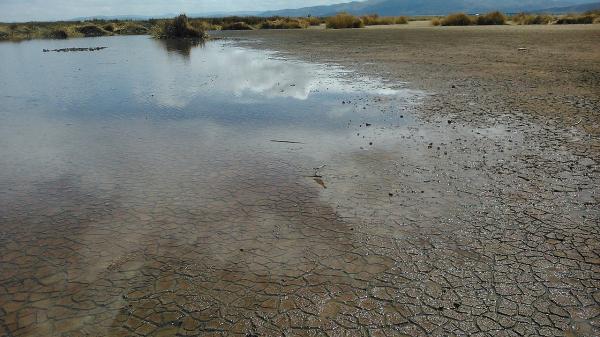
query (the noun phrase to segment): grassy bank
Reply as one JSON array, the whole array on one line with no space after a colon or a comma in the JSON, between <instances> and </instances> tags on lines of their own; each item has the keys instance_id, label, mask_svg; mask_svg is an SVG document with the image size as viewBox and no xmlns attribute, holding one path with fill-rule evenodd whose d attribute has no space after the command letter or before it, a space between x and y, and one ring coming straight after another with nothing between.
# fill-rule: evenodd
<instances>
[{"instance_id":1,"label":"grassy bank","mask_svg":"<svg viewBox=\"0 0 600 337\"><path fill-rule=\"evenodd\" d=\"M600 23L600 12L596 11L582 14L574 14L558 16L539 14L528 14L524 13L508 17L498 11L476 16L460 13L452 14L445 17L381 17L377 15L367 15L359 17L343 13L328 18L312 17L300 17L296 18L282 17L243 17L235 16L219 18L187 18L183 35L197 36L211 30L244 30L267 29L303 29L324 24L330 29L353 28L361 28L367 26L405 24L414 20L429 20L433 26L440 26L499 25L510 24L524 25L543 24L587 24ZM173 19L153 19L142 21L111 20L11 23L0 23L0 40L10 40L14 41L32 39L63 39L81 37L124 35L143 35L166 36L170 34L165 29ZM173 34L177 36L182 32Z\"/></svg>"},{"instance_id":2,"label":"grassy bank","mask_svg":"<svg viewBox=\"0 0 600 337\"><path fill-rule=\"evenodd\" d=\"M600 23L600 11L589 12L581 14L571 14L558 16L546 14L536 14L522 13L508 17L501 13L496 11L481 15L468 15L464 13L457 13L449 15L445 17L430 19L433 26L458 26L481 25L502 25L506 24L527 25L554 24L589 24Z\"/></svg>"},{"instance_id":3,"label":"grassy bank","mask_svg":"<svg viewBox=\"0 0 600 337\"><path fill-rule=\"evenodd\" d=\"M96 20L84 22L79 21L71 22L46 22L14 23L8 24L0 23L0 40L11 40L16 41L20 40L49 38L52 39L61 39L81 37L103 36L116 35L139 35L148 34L154 25L148 21L112 21Z\"/></svg>"}]
</instances>

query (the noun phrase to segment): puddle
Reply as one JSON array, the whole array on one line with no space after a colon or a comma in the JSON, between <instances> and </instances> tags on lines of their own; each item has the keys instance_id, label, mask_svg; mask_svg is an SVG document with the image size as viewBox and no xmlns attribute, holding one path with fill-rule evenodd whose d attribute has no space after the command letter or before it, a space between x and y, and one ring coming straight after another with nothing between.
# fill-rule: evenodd
<instances>
[{"instance_id":1,"label":"puddle","mask_svg":"<svg viewBox=\"0 0 600 337\"><path fill-rule=\"evenodd\" d=\"M4 226L1 249L4 320L9 331L30 334L88 333L134 331L141 334L159 333L163 328L196 330L202 319L190 321L187 313L218 309L224 303L232 307L231 315L244 317L259 304L269 311L267 293L279 293L282 301L299 287L298 276L360 286L365 280L392 267L394 261L376 253L341 265L338 253L354 251L354 226L339 219L334 206L322 200L321 193L331 187L322 172L335 173L346 155L369 151L398 143L393 130L406 124L419 93L400 88L390 88L375 80L357 77L341 68L283 59L274 53L242 48L223 40L198 45L133 36L61 41L34 41L0 44L4 64L0 71L0 159L0 216ZM99 44L108 48L89 53L44 53L43 49L81 48ZM222 317L205 312L207 320L216 323ZM255 327L245 324L240 330L243 335ZM246 297L237 291L247 287L251 290Z\"/></svg>"},{"instance_id":2,"label":"puddle","mask_svg":"<svg viewBox=\"0 0 600 337\"><path fill-rule=\"evenodd\" d=\"M501 120L481 130L444 119L427 123L411 118L422 93L356 76L343 68L283 59L275 53L242 48L227 40L193 44L136 37L0 43L0 220L0 332L10 336L225 335L247 336L384 335L465 335L515 326L519 334L592 335L598 330L590 323L598 309L594 306L593 267L570 274L574 262L593 255L569 250L583 247L579 236L569 236L568 227L594 234L590 215L539 189L543 178L554 186L592 186L595 180L572 173L573 157L556 151L539 159L540 148L524 136L544 131L532 124L519 128ZM84 48L91 46L108 46L92 53L43 53L44 49ZM545 176L532 168L555 162ZM565 253L563 259L546 253Z\"/></svg>"}]
</instances>

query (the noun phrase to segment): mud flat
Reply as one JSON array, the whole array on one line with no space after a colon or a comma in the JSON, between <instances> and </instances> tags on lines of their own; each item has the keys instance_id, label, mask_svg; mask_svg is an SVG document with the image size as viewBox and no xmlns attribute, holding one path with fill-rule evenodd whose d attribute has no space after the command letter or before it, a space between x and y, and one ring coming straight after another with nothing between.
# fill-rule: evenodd
<instances>
[{"instance_id":1,"label":"mud flat","mask_svg":"<svg viewBox=\"0 0 600 337\"><path fill-rule=\"evenodd\" d=\"M51 56L54 67L39 68L36 59L22 61L33 66L27 71L67 74L64 92L44 83L41 75L28 91L6 84L0 116L1 165L0 176L0 317L4 334L16 336L48 335L173 336L597 336L600 331L600 228L598 150L598 65L597 27L473 27L456 29L409 27L337 31L316 30L222 33L236 41L214 41L203 47L165 45L138 37L98 40L110 49L78 59L89 67L74 66L64 55L44 54L43 63ZM5 50L9 62L21 62L23 50ZM101 78L95 87L80 84L88 78ZM35 43L16 46L41 52Z\"/></svg>"}]
</instances>

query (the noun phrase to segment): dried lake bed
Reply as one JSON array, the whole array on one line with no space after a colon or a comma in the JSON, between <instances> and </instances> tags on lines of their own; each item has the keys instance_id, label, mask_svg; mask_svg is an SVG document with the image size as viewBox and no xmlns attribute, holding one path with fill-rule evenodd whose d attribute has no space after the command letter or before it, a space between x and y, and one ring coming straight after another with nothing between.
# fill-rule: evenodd
<instances>
[{"instance_id":1,"label":"dried lake bed","mask_svg":"<svg viewBox=\"0 0 600 337\"><path fill-rule=\"evenodd\" d=\"M270 42L266 36L241 36L242 41L220 40L200 45L158 42L142 36L0 44L5 60L0 72L0 320L6 336L31 336L234 335L245 336L438 336L499 335L596 336L600 327L598 169L594 137L574 127L543 123L524 112L499 113L466 120L456 114L425 113L432 104L443 102L439 92L332 62L306 61L262 48ZM78 53L42 53L43 49L107 46L106 50ZM489 109L485 101L472 104L473 109Z\"/></svg>"}]
</instances>

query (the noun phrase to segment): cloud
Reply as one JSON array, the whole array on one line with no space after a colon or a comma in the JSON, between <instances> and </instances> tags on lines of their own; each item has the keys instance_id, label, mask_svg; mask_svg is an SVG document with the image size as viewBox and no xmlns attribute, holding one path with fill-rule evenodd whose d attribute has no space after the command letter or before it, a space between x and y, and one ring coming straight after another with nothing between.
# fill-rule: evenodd
<instances>
[{"instance_id":1,"label":"cloud","mask_svg":"<svg viewBox=\"0 0 600 337\"><path fill-rule=\"evenodd\" d=\"M338 3L346 0L49 0L0 0L0 21L10 22L14 21L51 20L68 19L77 17L111 15L159 15L184 12L189 13L223 12L238 11L259 11L276 9L291 8Z\"/></svg>"}]
</instances>

